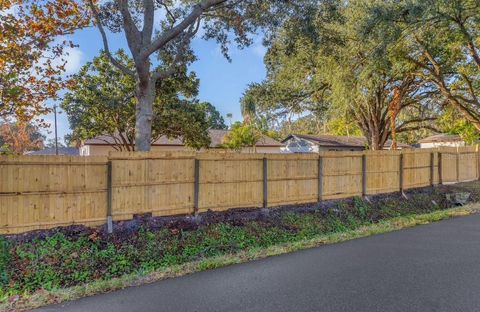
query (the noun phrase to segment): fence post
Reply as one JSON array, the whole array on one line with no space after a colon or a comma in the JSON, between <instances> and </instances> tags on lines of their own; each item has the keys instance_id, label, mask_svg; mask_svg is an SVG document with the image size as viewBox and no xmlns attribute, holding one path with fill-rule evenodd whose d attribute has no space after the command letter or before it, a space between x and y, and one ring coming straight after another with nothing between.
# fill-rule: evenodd
<instances>
[{"instance_id":1,"label":"fence post","mask_svg":"<svg viewBox=\"0 0 480 312\"><path fill-rule=\"evenodd\" d=\"M363 154L362 157L362 196L365 197L367 192L367 185L366 168L366 154Z\"/></svg>"},{"instance_id":2,"label":"fence post","mask_svg":"<svg viewBox=\"0 0 480 312\"><path fill-rule=\"evenodd\" d=\"M268 208L268 161L266 157L264 157L263 160L263 208Z\"/></svg>"},{"instance_id":3,"label":"fence post","mask_svg":"<svg viewBox=\"0 0 480 312\"><path fill-rule=\"evenodd\" d=\"M400 193L402 193L403 195L404 189L404 156L401 152L399 160L399 187Z\"/></svg>"},{"instance_id":4,"label":"fence post","mask_svg":"<svg viewBox=\"0 0 480 312\"><path fill-rule=\"evenodd\" d=\"M194 215L196 216L198 215L199 207L199 188L200 168L200 161L199 159L195 159L194 162Z\"/></svg>"},{"instance_id":5,"label":"fence post","mask_svg":"<svg viewBox=\"0 0 480 312\"><path fill-rule=\"evenodd\" d=\"M113 233L113 227L112 208L112 200L113 196L112 187L112 162L110 159L107 164L107 232L109 233Z\"/></svg>"},{"instance_id":6,"label":"fence post","mask_svg":"<svg viewBox=\"0 0 480 312\"><path fill-rule=\"evenodd\" d=\"M438 184L441 185L443 184L442 171L442 154L440 150L438 153Z\"/></svg>"},{"instance_id":7,"label":"fence post","mask_svg":"<svg viewBox=\"0 0 480 312\"><path fill-rule=\"evenodd\" d=\"M434 185L434 152L430 153L430 183L433 188Z\"/></svg>"},{"instance_id":8,"label":"fence post","mask_svg":"<svg viewBox=\"0 0 480 312\"><path fill-rule=\"evenodd\" d=\"M322 201L323 193L323 157L321 156L319 156L318 163L318 202Z\"/></svg>"}]
</instances>

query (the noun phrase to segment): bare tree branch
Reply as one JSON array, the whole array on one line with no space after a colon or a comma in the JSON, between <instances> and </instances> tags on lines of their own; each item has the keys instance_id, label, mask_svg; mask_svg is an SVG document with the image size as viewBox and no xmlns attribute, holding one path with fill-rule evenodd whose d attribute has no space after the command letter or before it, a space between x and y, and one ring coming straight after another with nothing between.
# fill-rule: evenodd
<instances>
[{"instance_id":1,"label":"bare tree branch","mask_svg":"<svg viewBox=\"0 0 480 312\"><path fill-rule=\"evenodd\" d=\"M144 5L144 17L143 24L144 22L142 33L142 46L146 45L151 43L151 39L153 31L154 25L154 15L155 9L154 5L153 0L145 0L143 1Z\"/></svg>"},{"instance_id":2,"label":"bare tree branch","mask_svg":"<svg viewBox=\"0 0 480 312\"><path fill-rule=\"evenodd\" d=\"M126 74L131 76L134 77L136 76L135 72L131 70L126 66L124 65L113 56L110 51L107 37L99 16L99 14L94 5L93 0L89 0L89 5L96 22L98 28L101 34L105 52L108 57L114 66L115 66L119 69Z\"/></svg>"},{"instance_id":3,"label":"bare tree branch","mask_svg":"<svg viewBox=\"0 0 480 312\"><path fill-rule=\"evenodd\" d=\"M165 32L148 46L142 50L140 56L143 60L147 58L156 51L172 40L178 36L196 21L202 14L202 13L211 8L228 1L229 0L203 0L202 2L194 6L190 14L185 17L182 21L175 26Z\"/></svg>"},{"instance_id":4,"label":"bare tree branch","mask_svg":"<svg viewBox=\"0 0 480 312\"><path fill-rule=\"evenodd\" d=\"M130 13L128 4L128 0L118 0L119 6L123 20L124 29L127 40L127 44L128 44L131 51L134 56L140 52L141 46L141 40L142 36L135 23ZM152 22L153 25L153 19Z\"/></svg>"}]
</instances>

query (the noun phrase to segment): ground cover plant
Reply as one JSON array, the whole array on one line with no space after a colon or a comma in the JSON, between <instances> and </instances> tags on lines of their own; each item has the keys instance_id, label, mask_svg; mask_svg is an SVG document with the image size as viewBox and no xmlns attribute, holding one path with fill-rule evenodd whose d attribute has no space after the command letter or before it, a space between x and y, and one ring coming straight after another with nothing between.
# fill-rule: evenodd
<instances>
[{"instance_id":1,"label":"ground cover plant","mask_svg":"<svg viewBox=\"0 0 480 312\"><path fill-rule=\"evenodd\" d=\"M199 263L197 271L217 266L209 260L219 256L232 255L240 252L260 250L283 244L296 243L324 235L343 233L398 217L419 215L439 211L454 206L454 202L447 200L445 193L460 191L471 192L470 201L480 201L480 184L476 182L452 186L445 186L415 190L407 193L407 199L400 194L378 196L367 199L358 198L267 210L236 210L223 213L205 213L200 219L178 218L153 218L145 217L115 225L116 231L110 235L102 228L93 229L80 226L75 226L0 238L0 300L6 301L40 291L48 291L131 275L144 276L152 272L192 262Z\"/></svg>"}]
</instances>

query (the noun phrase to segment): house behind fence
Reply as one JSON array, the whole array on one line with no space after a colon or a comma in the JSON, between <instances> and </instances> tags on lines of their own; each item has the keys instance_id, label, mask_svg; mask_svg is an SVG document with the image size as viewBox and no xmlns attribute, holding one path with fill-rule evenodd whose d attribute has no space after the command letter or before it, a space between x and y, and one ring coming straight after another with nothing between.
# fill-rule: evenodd
<instances>
[{"instance_id":1,"label":"house behind fence","mask_svg":"<svg viewBox=\"0 0 480 312\"><path fill-rule=\"evenodd\" d=\"M313 203L321 200L373 195L438 184L474 180L480 178L478 150L474 147L451 148L393 151L321 152L317 154L260 154L167 152L135 153L113 153L107 157L41 156L0 156L0 234L20 233L32 230L79 224L90 226L104 224L109 216L115 221L132 219L135 214L151 213L155 216L202 213L208 210L221 211L232 208L265 207L293 204Z\"/></svg>"}]
</instances>

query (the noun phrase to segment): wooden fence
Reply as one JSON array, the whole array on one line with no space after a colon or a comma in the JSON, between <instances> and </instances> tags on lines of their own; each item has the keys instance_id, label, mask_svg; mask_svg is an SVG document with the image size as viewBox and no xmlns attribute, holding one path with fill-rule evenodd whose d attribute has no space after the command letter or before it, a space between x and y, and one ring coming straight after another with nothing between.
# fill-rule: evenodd
<instances>
[{"instance_id":1,"label":"wooden fence","mask_svg":"<svg viewBox=\"0 0 480 312\"><path fill-rule=\"evenodd\" d=\"M318 154L259 154L207 153L118 153L103 157L34 156L0 157L0 234L21 233L31 230L78 224L92 226L104 224L109 216L114 220L129 220L137 214L151 213L155 216L202 213L208 210L220 211L232 208L265 207L293 204L309 203L325 200L392 192L442 183L451 183L480 179L479 155L477 147L463 147L404 151L356 152L326 152Z\"/></svg>"}]
</instances>

